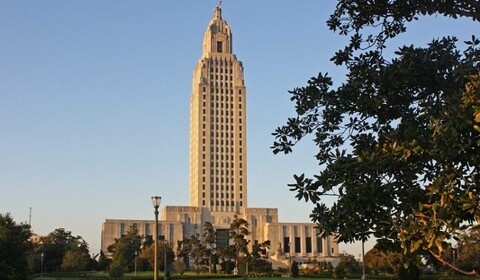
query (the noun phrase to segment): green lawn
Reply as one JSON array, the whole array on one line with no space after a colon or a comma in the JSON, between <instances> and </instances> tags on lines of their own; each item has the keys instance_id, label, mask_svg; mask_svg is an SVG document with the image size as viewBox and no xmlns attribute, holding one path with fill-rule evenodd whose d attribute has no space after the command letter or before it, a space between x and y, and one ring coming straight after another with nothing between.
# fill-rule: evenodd
<instances>
[{"instance_id":1,"label":"green lawn","mask_svg":"<svg viewBox=\"0 0 480 280\"><path fill-rule=\"evenodd\" d=\"M75 274L67 275L63 273L59 274L44 274L42 278L38 274L31 279L42 280L60 280L64 279L68 280L93 279L103 280L110 279L115 279L109 277L107 272L88 272L80 274ZM180 275L178 275L181 280L243 280L243 277L221 277L221 274L217 277L210 277L204 274L199 275L194 272L187 272L184 277L180 277ZM136 277L134 272L125 273L123 277L118 279L133 280L146 280L153 279L153 271L141 272L137 272ZM334 280L330 278L309 278L271 277L257 277L259 278L252 277L251 279L255 279L262 280L260 279L271 280L286 280L290 279L309 280ZM159 280L163 280L164 275L162 271L159 274ZM177 279L173 274L173 279Z\"/></svg>"}]
</instances>

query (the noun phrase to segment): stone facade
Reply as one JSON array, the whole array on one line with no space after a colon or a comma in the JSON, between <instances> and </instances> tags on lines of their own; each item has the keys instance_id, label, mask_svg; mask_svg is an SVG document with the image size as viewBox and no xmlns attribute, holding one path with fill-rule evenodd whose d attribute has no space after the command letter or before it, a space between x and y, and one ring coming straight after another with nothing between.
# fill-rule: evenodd
<instances>
[{"instance_id":1,"label":"stone facade","mask_svg":"<svg viewBox=\"0 0 480 280\"><path fill-rule=\"evenodd\" d=\"M235 216L247 220L251 234L247 237L251 245L270 240L271 246L268 257L275 262L274 266L285 265L293 259L302 262L308 259L337 262L339 254L338 245L332 237L323 239L318 237L319 232L312 223L280 223L277 208L247 208L246 97L246 89L243 78L243 65L232 52L233 46L231 29L222 17L221 8L217 7L205 33L203 44L203 52L193 72L190 112L190 171L189 206L166 206L162 209L159 224L159 238L174 242L197 234L202 235L204 222L211 222L217 231L227 230ZM109 219L104 222L102 230L102 250L106 251L107 247L124 234L128 228L132 226L139 230L140 235L151 236L154 229L154 221L129 220L117 220Z\"/></svg>"}]
</instances>

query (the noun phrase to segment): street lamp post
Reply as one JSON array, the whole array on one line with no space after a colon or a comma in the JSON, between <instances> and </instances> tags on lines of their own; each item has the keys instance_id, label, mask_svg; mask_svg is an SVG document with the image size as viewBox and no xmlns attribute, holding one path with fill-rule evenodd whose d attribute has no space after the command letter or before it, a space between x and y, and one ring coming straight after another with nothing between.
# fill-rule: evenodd
<instances>
[{"instance_id":1,"label":"street lamp post","mask_svg":"<svg viewBox=\"0 0 480 280\"><path fill-rule=\"evenodd\" d=\"M249 271L248 264L248 257L245 253L246 257L245 261L246 265L246 271L245 276L246 274L245 278L248 278Z\"/></svg>"},{"instance_id":2,"label":"street lamp post","mask_svg":"<svg viewBox=\"0 0 480 280\"><path fill-rule=\"evenodd\" d=\"M291 250L291 244L293 243L289 242L288 244L289 248L288 247L289 251L289 275L291 278L292 274L292 265Z\"/></svg>"},{"instance_id":3,"label":"street lamp post","mask_svg":"<svg viewBox=\"0 0 480 280\"><path fill-rule=\"evenodd\" d=\"M135 276L137 276L137 262L138 250L135 250Z\"/></svg>"},{"instance_id":4,"label":"street lamp post","mask_svg":"<svg viewBox=\"0 0 480 280\"><path fill-rule=\"evenodd\" d=\"M42 251L41 256L41 278L43 278L44 263L44 254Z\"/></svg>"},{"instance_id":5,"label":"street lamp post","mask_svg":"<svg viewBox=\"0 0 480 280\"><path fill-rule=\"evenodd\" d=\"M168 280L167 273L167 243L168 243L166 239L164 241L164 280Z\"/></svg>"},{"instance_id":6,"label":"street lamp post","mask_svg":"<svg viewBox=\"0 0 480 280\"><path fill-rule=\"evenodd\" d=\"M362 261L361 259L362 263L362 275L361 279L363 280L366 279L365 272L365 265L364 258L365 254L364 249L364 241L362 238Z\"/></svg>"},{"instance_id":7,"label":"street lamp post","mask_svg":"<svg viewBox=\"0 0 480 280\"><path fill-rule=\"evenodd\" d=\"M161 197L159 196L153 196L151 197L153 205L153 206L155 210L154 212L155 216L155 231L154 256L154 280L158 280L158 235L158 215L159 213L158 209L160 205L161 201Z\"/></svg>"}]
</instances>

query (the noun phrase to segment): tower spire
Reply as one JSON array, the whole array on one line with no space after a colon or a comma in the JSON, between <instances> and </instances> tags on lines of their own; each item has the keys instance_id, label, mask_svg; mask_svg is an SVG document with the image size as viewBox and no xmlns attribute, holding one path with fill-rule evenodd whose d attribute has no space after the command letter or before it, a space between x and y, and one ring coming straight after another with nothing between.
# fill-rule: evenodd
<instances>
[{"instance_id":1,"label":"tower spire","mask_svg":"<svg viewBox=\"0 0 480 280\"><path fill-rule=\"evenodd\" d=\"M215 7L214 12L214 19L222 19L220 4L221 6L221 1L218 6Z\"/></svg>"}]
</instances>

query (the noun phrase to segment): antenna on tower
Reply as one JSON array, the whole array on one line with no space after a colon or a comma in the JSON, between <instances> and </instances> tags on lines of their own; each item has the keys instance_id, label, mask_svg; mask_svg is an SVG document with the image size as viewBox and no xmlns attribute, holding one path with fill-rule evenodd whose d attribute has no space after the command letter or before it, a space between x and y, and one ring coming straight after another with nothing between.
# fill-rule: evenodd
<instances>
[{"instance_id":1,"label":"antenna on tower","mask_svg":"<svg viewBox=\"0 0 480 280\"><path fill-rule=\"evenodd\" d=\"M224 0L218 0L218 7L220 7L223 1Z\"/></svg>"},{"instance_id":2,"label":"antenna on tower","mask_svg":"<svg viewBox=\"0 0 480 280\"><path fill-rule=\"evenodd\" d=\"M29 225L31 228L31 221L32 211L32 207L29 207Z\"/></svg>"}]
</instances>

